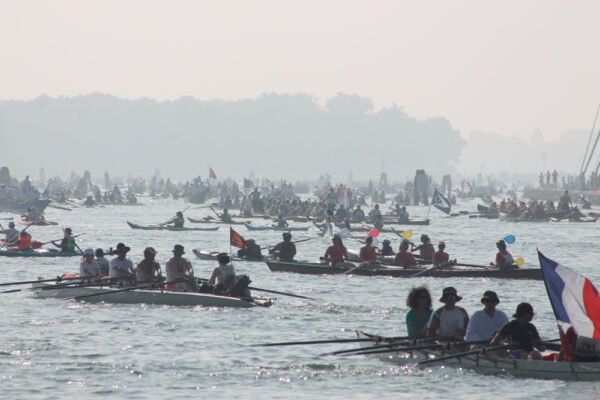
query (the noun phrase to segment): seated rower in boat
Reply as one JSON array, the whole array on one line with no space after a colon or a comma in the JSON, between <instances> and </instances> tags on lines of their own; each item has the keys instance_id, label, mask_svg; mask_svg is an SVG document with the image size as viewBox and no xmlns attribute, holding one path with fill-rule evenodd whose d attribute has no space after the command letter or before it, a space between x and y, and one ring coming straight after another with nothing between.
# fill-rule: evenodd
<instances>
[{"instance_id":1,"label":"seated rower in boat","mask_svg":"<svg viewBox=\"0 0 600 400\"><path fill-rule=\"evenodd\" d=\"M10 245L8 244L14 243L18 240L19 236L19 232L15 227L15 223L11 221L8 225L9 228L7 229L0 230L0 234L4 234L5 236L5 244Z\"/></svg>"},{"instance_id":2,"label":"seated rower in boat","mask_svg":"<svg viewBox=\"0 0 600 400\"><path fill-rule=\"evenodd\" d=\"M531 322L534 315L533 307L528 303L520 303L517 307L513 320L503 325L490 342L491 346L497 345L502 341L506 339L511 343L519 343L519 348L510 351L509 355L514 358L519 359L541 360L543 358L537 349L544 352L545 348L542 344L540 337L536 328Z\"/></svg>"},{"instance_id":3,"label":"seated rower in boat","mask_svg":"<svg viewBox=\"0 0 600 400\"><path fill-rule=\"evenodd\" d=\"M381 255L384 256L394 256L395 254L391 246L391 244L390 240L386 239L384 241L383 239L382 246Z\"/></svg>"},{"instance_id":4,"label":"seated rower in boat","mask_svg":"<svg viewBox=\"0 0 600 400\"><path fill-rule=\"evenodd\" d=\"M184 218L183 213L182 211L178 211L175 217L163 224L161 225L168 225L180 228L184 226L184 222L185 222Z\"/></svg>"},{"instance_id":5,"label":"seated rower in boat","mask_svg":"<svg viewBox=\"0 0 600 400\"><path fill-rule=\"evenodd\" d=\"M508 322L508 318L504 312L496 309L496 307L500 301L497 295L494 291L486 291L481 299L481 303L484 304L484 309L476 311L471 317L470 321L467 328L466 340L469 341L491 340L495 334L502 326Z\"/></svg>"},{"instance_id":6,"label":"seated rower in boat","mask_svg":"<svg viewBox=\"0 0 600 400\"><path fill-rule=\"evenodd\" d=\"M379 214L375 216L374 227L379 230L382 229L383 229L384 224L383 217L381 214Z\"/></svg>"},{"instance_id":7,"label":"seated rower in boat","mask_svg":"<svg viewBox=\"0 0 600 400\"><path fill-rule=\"evenodd\" d=\"M373 238L369 236L365 241L365 246L361 247L359 254L359 258L361 263L369 266L377 263L376 247L372 247Z\"/></svg>"},{"instance_id":8,"label":"seated rower in boat","mask_svg":"<svg viewBox=\"0 0 600 400\"><path fill-rule=\"evenodd\" d=\"M352 214L353 219L358 221L362 221L364 219L365 215L364 211L361 208L360 204L358 204Z\"/></svg>"},{"instance_id":9,"label":"seated rower in boat","mask_svg":"<svg viewBox=\"0 0 600 400\"><path fill-rule=\"evenodd\" d=\"M374 208L369 212L369 216L373 222L374 221L376 220L378 216L382 216L379 206L379 204L375 204Z\"/></svg>"},{"instance_id":10,"label":"seated rower in boat","mask_svg":"<svg viewBox=\"0 0 600 400\"><path fill-rule=\"evenodd\" d=\"M419 251L419 257L426 261L431 261L434 251L435 253L435 248L431 243L430 239L427 234L422 234L420 238L421 244L418 246L412 246L412 252Z\"/></svg>"},{"instance_id":11,"label":"seated rower in boat","mask_svg":"<svg viewBox=\"0 0 600 400\"><path fill-rule=\"evenodd\" d=\"M138 282L145 282L157 280L162 280L162 276L161 269L159 263L155 261L156 250L152 247L146 247L143 253L144 259L141 261L133 268Z\"/></svg>"},{"instance_id":12,"label":"seated rower in boat","mask_svg":"<svg viewBox=\"0 0 600 400\"><path fill-rule=\"evenodd\" d=\"M194 277L194 272L190 261L182 256L185 254L183 245L176 244L173 249L173 257L168 260L166 264L166 278L169 282L186 279L186 282L179 282L166 285L166 288L170 290L195 291L196 287Z\"/></svg>"},{"instance_id":13,"label":"seated rower in boat","mask_svg":"<svg viewBox=\"0 0 600 400\"><path fill-rule=\"evenodd\" d=\"M431 296L427 287L423 286L419 286L411 288L406 301L409 310L406 314L406 321L408 337L412 339L423 338L427 336L427 325L432 313L433 313Z\"/></svg>"},{"instance_id":14,"label":"seated rower in boat","mask_svg":"<svg viewBox=\"0 0 600 400\"><path fill-rule=\"evenodd\" d=\"M208 286L214 286L220 284L225 285L226 281L230 280L230 277L234 277L236 273L229 256L227 253L219 253L217 256L217 260L219 264L213 271L212 275L208 282Z\"/></svg>"},{"instance_id":15,"label":"seated rower in boat","mask_svg":"<svg viewBox=\"0 0 600 400\"><path fill-rule=\"evenodd\" d=\"M283 216L282 214L279 214L276 222L276 226L279 227L286 227L288 226L288 222L286 220Z\"/></svg>"},{"instance_id":16,"label":"seated rower in boat","mask_svg":"<svg viewBox=\"0 0 600 400\"><path fill-rule=\"evenodd\" d=\"M44 220L43 214L35 209L35 207L30 207L27 209L27 213L23 216L25 221L30 222L36 222L38 221L43 222Z\"/></svg>"},{"instance_id":17,"label":"seated rower in boat","mask_svg":"<svg viewBox=\"0 0 600 400\"><path fill-rule=\"evenodd\" d=\"M336 234L332 239L333 244L328 247L324 255L323 260L331 263L332 266L341 267L353 267L353 264L346 262L348 259L347 249L343 244L341 236Z\"/></svg>"},{"instance_id":18,"label":"seated rower in boat","mask_svg":"<svg viewBox=\"0 0 600 400\"><path fill-rule=\"evenodd\" d=\"M220 217L221 222L230 223L232 222L232 217L229 213L227 208L225 208L224 207L223 212Z\"/></svg>"},{"instance_id":19,"label":"seated rower in boat","mask_svg":"<svg viewBox=\"0 0 600 400\"><path fill-rule=\"evenodd\" d=\"M409 220L409 214L405 206L403 206L398 214L398 222L402 222L402 223L410 221Z\"/></svg>"},{"instance_id":20,"label":"seated rower in boat","mask_svg":"<svg viewBox=\"0 0 600 400\"><path fill-rule=\"evenodd\" d=\"M64 230L64 236L59 245L54 242L50 242L54 245L59 248L61 252L70 253L71 253L75 252L76 244L74 237L72 236L72 232L71 228L66 227Z\"/></svg>"},{"instance_id":21,"label":"seated rower in boat","mask_svg":"<svg viewBox=\"0 0 600 400\"><path fill-rule=\"evenodd\" d=\"M434 252L432 255L432 262L434 266L436 266L444 264L449 262L449 255L445 250L445 242L441 241L438 244L438 251Z\"/></svg>"},{"instance_id":22,"label":"seated rower in boat","mask_svg":"<svg viewBox=\"0 0 600 400\"><path fill-rule=\"evenodd\" d=\"M292 234L288 232L283 232L283 241L279 243L269 250L269 254L277 255L280 261L289 262L294 261L294 257L296 254L296 248L295 244L291 242Z\"/></svg>"},{"instance_id":23,"label":"seated rower in boat","mask_svg":"<svg viewBox=\"0 0 600 400\"><path fill-rule=\"evenodd\" d=\"M111 280L130 279L135 278L132 270L133 264L131 260L126 257L128 252L130 251L130 248L123 243L118 243L114 252L117 256L110 261L109 268L109 277Z\"/></svg>"},{"instance_id":24,"label":"seated rower in boat","mask_svg":"<svg viewBox=\"0 0 600 400\"><path fill-rule=\"evenodd\" d=\"M80 262L79 277L82 278L92 278L100 276L100 266L94 258L94 250L90 248L86 248L84 251L84 260Z\"/></svg>"},{"instance_id":25,"label":"seated rower in boat","mask_svg":"<svg viewBox=\"0 0 600 400\"><path fill-rule=\"evenodd\" d=\"M246 246L238 251L238 257L249 260L263 260L263 257L260 246L256 243L254 239L249 239L246 244Z\"/></svg>"},{"instance_id":26,"label":"seated rower in boat","mask_svg":"<svg viewBox=\"0 0 600 400\"><path fill-rule=\"evenodd\" d=\"M495 263L491 263L489 264L503 270L512 269L516 269L517 267L513 258L511 254L508 252L506 242L503 240L499 240L496 244L498 249L498 253L496 254Z\"/></svg>"},{"instance_id":27,"label":"seated rower in boat","mask_svg":"<svg viewBox=\"0 0 600 400\"><path fill-rule=\"evenodd\" d=\"M408 240L404 239L400 244L398 252L395 257L394 264L406 268L411 266L415 266L417 264L415 259L412 253L408 251L409 245Z\"/></svg>"},{"instance_id":28,"label":"seated rower in boat","mask_svg":"<svg viewBox=\"0 0 600 400\"><path fill-rule=\"evenodd\" d=\"M96 261L97 262L100 268L100 274L103 276L108 276L109 274L109 262L104 256L104 250L100 248L95 249Z\"/></svg>"},{"instance_id":29,"label":"seated rower in boat","mask_svg":"<svg viewBox=\"0 0 600 400\"><path fill-rule=\"evenodd\" d=\"M469 317L467 311L463 308L455 305L463 298L458 295L455 287L447 287L443 289L443 294L439 301L445 305L438 309L432 314L428 324L428 336L433 337L439 336L447 338L454 341L458 340L460 341L464 340L466 334L466 330L469 323Z\"/></svg>"}]
</instances>

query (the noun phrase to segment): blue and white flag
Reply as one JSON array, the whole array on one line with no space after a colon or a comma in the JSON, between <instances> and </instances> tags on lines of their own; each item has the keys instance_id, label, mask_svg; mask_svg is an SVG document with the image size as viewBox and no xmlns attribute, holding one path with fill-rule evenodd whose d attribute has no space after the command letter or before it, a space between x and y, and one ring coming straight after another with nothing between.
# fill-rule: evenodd
<instances>
[{"instance_id":1,"label":"blue and white flag","mask_svg":"<svg viewBox=\"0 0 600 400\"><path fill-rule=\"evenodd\" d=\"M451 206L448 200L439 192L435 188L431 204L434 206L438 209L445 213L449 215L451 210Z\"/></svg>"}]
</instances>

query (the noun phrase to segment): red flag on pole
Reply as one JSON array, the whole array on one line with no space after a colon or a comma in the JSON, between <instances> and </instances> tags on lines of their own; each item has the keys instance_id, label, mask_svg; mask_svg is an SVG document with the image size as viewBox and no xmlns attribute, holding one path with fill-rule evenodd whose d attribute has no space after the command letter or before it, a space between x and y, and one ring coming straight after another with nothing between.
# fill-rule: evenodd
<instances>
[{"instance_id":1,"label":"red flag on pole","mask_svg":"<svg viewBox=\"0 0 600 400\"><path fill-rule=\"evenodd\" d=\"M217 179L216 175L212 168L210 166L209 169L209 178L216 179Z\"/></svg>"},{"instance_id":2,"label":"red flag on pole","mask_svg":"<svg viewBox=\"0 0 600 400\"><path fill-rule=\"evenodd\" d=\"M231 228L230 229L230 245L240 248L245 248L247 245L247 241L238 233Z\"/></svg>"}]
</instances>

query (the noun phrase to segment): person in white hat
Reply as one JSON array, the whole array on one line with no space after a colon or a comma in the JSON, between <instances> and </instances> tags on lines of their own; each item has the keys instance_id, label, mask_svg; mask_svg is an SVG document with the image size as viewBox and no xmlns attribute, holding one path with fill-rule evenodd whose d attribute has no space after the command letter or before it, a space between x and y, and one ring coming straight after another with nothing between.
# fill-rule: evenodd
<instances>
[{"instance_id":1,"label":"person in white hat","mask_svg":"<svg viewBox=\"0 0 600 400\"><path fill-rule=\"evenodd\" d=\"M79 274L81 278L89 278L98 276L100 272L100 266L94 258L94 250L90 248L84 249L84 260L80 264L80 270Z\"/></svg>"}]
</instances>

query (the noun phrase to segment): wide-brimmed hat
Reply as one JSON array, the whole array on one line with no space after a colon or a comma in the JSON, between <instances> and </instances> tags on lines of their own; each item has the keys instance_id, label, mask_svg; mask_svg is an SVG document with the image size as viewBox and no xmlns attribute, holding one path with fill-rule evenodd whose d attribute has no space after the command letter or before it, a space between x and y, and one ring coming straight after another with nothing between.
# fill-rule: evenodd
<instances>
[{"instance_id":1,"label":"wide-brimmed hat","mask_svg":"<svg viewBox=\"0 0 600 400\"><path fill-rule=\"evenodd\" d=\"M175 253L178 252L185 255L184 248L182 245L176 244L173 249L172 251Z\"/></svg>"},{"instance_id":2,"label":"wide-brimmed hat","mask_svg":"<svg viewBox=\"0 0 600 400\"><path fill-rule=\"evenodd\" d=\"M157 254L156 250L152 247L146 247L143 253L146 254L156 255Z\"/></svg>"},{"instance_id":3,"label":"wide-brimmed hat","mask_svg":"<svg viewBox=\"0 0 600 400\"><path fill-rule=\"evenodd\" d=\"M497 296L496 292L492 291L486 291L483 295L481 301L483 303L485 303L487 301L491 301L496 303L496 304L500 303L499 297Z\"/></svg>"},{"instance_id":4,"label":"wide-brimmed hat","mask_svg":"<svg viewBox=\"0 0 600 400\"><path fill-rule=\"evenodd\" d=\"M456 297L456 302L458 302L462 300L462 296L459 296L456 289L453 287L447 287L443 289L443 293L442 296L439 300L440 302L444 302L446 301L448 296L453 295Z\"/></svg>"},{"instance_id":5,"label":"wide-brimmed hat","mask_svg":"<svg viewBox=\"0 0 600 400\"><path fill-rule=\"evenodd\" d=\"M123 243L118 243L116 247L115 253L124 252L126 253L130 251L130 247L124 245L126 244Z\"/></svg>"}]
</instances>

